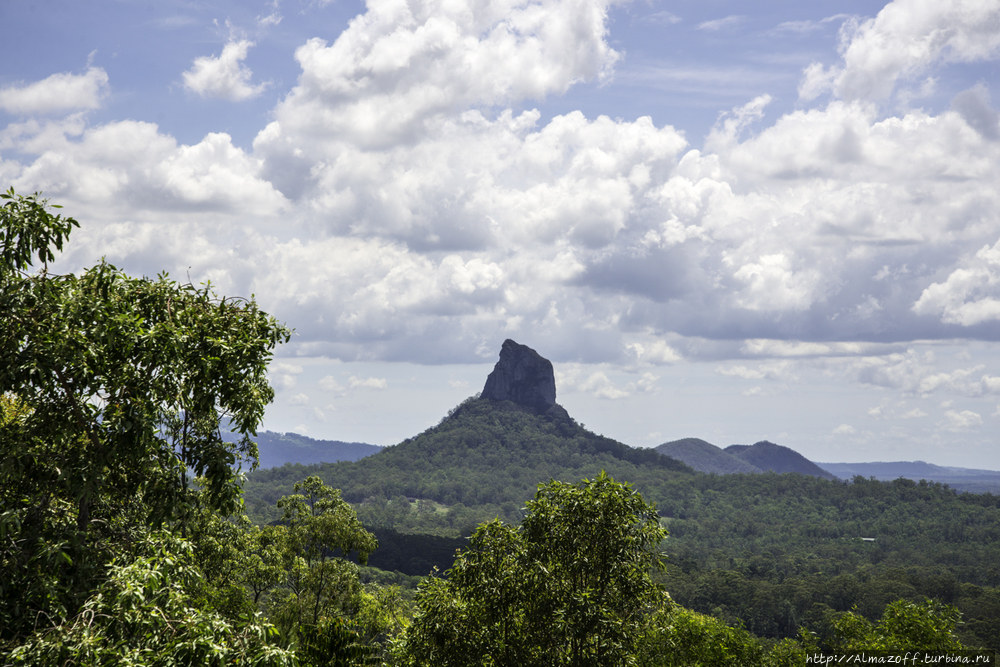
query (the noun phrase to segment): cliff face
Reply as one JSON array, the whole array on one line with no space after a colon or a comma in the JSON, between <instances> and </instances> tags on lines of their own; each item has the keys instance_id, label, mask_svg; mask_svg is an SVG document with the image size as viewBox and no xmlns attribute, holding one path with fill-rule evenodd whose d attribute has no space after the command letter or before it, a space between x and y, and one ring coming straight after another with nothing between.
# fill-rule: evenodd
<instances>
[{"instance_id":1,"label":"cliff face","mask_svg":"<svg viewBox=\"0 0 1000 667\"><path fill-rule=\"evenodd\" d=\"M499 360L487 379L480 398L495 400L507 400L540 411L545 411L555 405L556 392L553 367L550 361L540 356L535 350L508 339L503 343Z\"/></svg>"}]
</instances>

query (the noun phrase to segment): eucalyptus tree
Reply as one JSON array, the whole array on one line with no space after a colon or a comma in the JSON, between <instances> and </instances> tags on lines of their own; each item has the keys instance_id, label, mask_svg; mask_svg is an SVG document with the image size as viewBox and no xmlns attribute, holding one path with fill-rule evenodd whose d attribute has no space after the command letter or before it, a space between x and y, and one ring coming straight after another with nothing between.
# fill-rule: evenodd
<instances>
[{"instance_id":1,"label":"eucalyptus tree","mask_svg":"<svg viewBox=\"0 0 1000 667\"><path fill-rule=\"evenodd\" d=\"M662 602L662 593L650 578L650 570L662 567L659 545L666 535L655 509L627 484L619 484L603 473L598 477L575 485L553 481L540 486L519 528L492 521L479 527L444 578L431 578L419 590L413 622L397 648L401 664L453 666L607 666L633 664L635 648L644 631L646 615Z\"/></svg>"},{"instance_id":2,"label":"eucalyptus tree","mask_svg":"<svg viewBox=\"0 0 1000 667\"><path fill-rule=\"evenodd\" d=\"M290 331L258 308L253 299L219 297L209 285L180 284L162 273L156 279L131 277L103 260L78 274L55 274L48 267L79 222L52 212L45 198L18 195L12 189L0 195L5 202L0 207L0 393L5 397L0 429L0 640L13 640L32 627L57 624L75 611L106 574L108 564L151 527L183 525L200 505L228 515L241 505L238 460L255 467L257 451L251 440L273 395L265 373L275 345L288 340ZM220 425L224 423L243 436L234 446L221 440ZM200 477L200 491L189 483Z\"/></svg>"}]
</instances>

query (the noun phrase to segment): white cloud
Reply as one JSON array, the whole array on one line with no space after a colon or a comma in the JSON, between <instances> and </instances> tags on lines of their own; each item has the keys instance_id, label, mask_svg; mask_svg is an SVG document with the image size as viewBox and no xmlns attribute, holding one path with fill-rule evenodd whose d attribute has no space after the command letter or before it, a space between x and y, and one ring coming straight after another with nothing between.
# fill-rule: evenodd
<instances>
[{"instance_id":1,"label":"white cloud","mask_svg":"<svg viewBox=\"0 0 1000 667\"><path fill-rule=\"evenodd\" d=\"M252 71L241 62L246 59L249 48L255 44L245 39L228 41L219 56L205 56L196 58L190 70L184 72L182 76L185 88L203 97L213 97L233 101L244 101L260 95L268 86L267 82L251 86Z\"/></svg>"},{"instance_id":2,"label":"white cloud","mask_svg":"<svg viewBox=\"0 0 1000 667\"><path fill-rule=\"evenodd\" d=\"M928 413L919 408L910 408L905 401L892 401L885 398L879 405L871 408L867 412L868 416L874 419L887 419L896 420L900 419L904 420L920 418L928 416Z\"/></svg>"},{"instance_id":3,"label":"white cloud","mask_svg":"<svg viewBox=\"0 0 1000 667\"><path fill-rule=\"evenodd\" d=\"M853 435L856 433L856 429L852 426L848 424L841 424L832 430L831 433L835 435Z\"/></svg>"},{"instance_id":4,"label":"white cloud","mask_svg":"<svg viewBox=\"0 0 1000 667\"><path fill-rule=\"evenodd\" d=\"M927 287L912 307L916 314L938 316L942 322L969 327L987 321L1000 319L1000 239L992 246L983 246L974 257L966 260L963 267L955 269L943 283L934 283Z\"/></svg>"},{"instance_id":5,"label":"white cloud","mask_svg":"<svg viewBox=\"0 0 1000 667\"><path fill-rule=\"evenodd\" d=\"M271 384L277 388L284 389L289 389L295 387L297 383L297 376L303 372L303 366L275 361L270 364L268 368L268 374Z\"/></svg>"},{"instance_id":6,"label":"white cloud","mask_svg":"<svg viewBox=\"0 0 1000 667\"><path fill-rule=\"evenodd\" d=\"M40 189L88 222L73 252L160 270L209 276L223 289L256 296L267 310L296 328L293 350L342 359L472 363L494 353L504 338L530 335L553 356L638 369L702 356L783 382L811 363L867 384L913 391L991 392L992 367L966 375L888 357L911 341L948 339L962 325L974 337L991 338L997 269L991 258L1000 221L1000 142L983 140L991 119L986 88L976 88L939 114L916 110L889 116L872 103L841 100L770 117L769 96L761 95L723 116L702 148L691 148L682 132L646 117L627 120L570 112L544 121L529 101L609 76L617 55L608 43L607 1L547 0L536 2L414 2L374 2L332 45L312 40L297 51L303 73L247 153L221 133L184 146L152 124L128 121L89 127L85 117L17 122L0 131L0 149L17 151L20 162L0 161L0 170L20 190ZM799 359L803 366L764 369L739 358Z\"/></svg>"},{"instance_id":7,"label":"white cloud","mask_svg":"<svg viewBox=\"0 0 1000 667\"><path fill-rule=\"evenodd\" d=\"M368 12L356 17L332 45L316 37L295 51L295 57L304 69L298 85L275 112L283 135L350 139L354 143L369 146L389 146L421 136L441 114L460 112L463 107L487 106L563 93L577 81L607 78L619 55L606 43L608 0L541 0L536 2L489 0L478 3L405 0L400 2L368 2Z\"/></svg>"},{"instance_id":8,"label":"white cloud","mask_svg":"<svg viewBox=\"0 0 1000 667\"><path fill-rule=\"evenodd\" d=\"M984 138L995 141L1000 139L1000 114L991 105L991 100L989 91L983 83L978 84L956 95L952 103L952 108L960 114L969 126L975 129Z\"/></svg>"},{"instance_id":9,"label":"white cloud","mask_svg":"<svg viewBox=\"0 0 1000 667\"><path fill-rule=\"evenodd\" d=\"M673 363L679 361L682 357L678 352L664 341L660 340L656 340L650 343L631 343L626 346L629 353L635 357L638 362L645 363L650 363L656 365Z\"/></svg>"},{"instance_id":10,"label":"white cloud","mask_svg":"<svg viewBox=\"0 0 1000 667\"><path fill-rule=\"evenodd\" d=\"M120 121L90 128L72 117L64 121L41 125L35 124L7 140L0 133L0 144L7 143L20 151L37 154L38 158L23 168L14 182L15 188L41 190L65 204L93 204L103 217L112 211L175 210L224 210L236 214L275 215L285 206L285 200L269 183L258 177L261 163L233 145L230 135L219 133L207 134L202 141L193 145L178 145L174 138L160 133L156 124L134 121Z\"/></svg>"},{"instance_id":11,"label":"white cloud","mask_svg":"<svg viewBox=\"0 0 1000 667\"><path fill-rule=\"evenodd\" d=\"M339 394L344 394L345 389L332 375L326 375L318 383L319 387L325 391L327 391Z\"/></svg>"},{"instance_id":12,"label":"white cloud","mask_svg":"<svg viewBox=\"0 0 1000 667\"><path fill-rule=\"evenodd\" d=\"M912 349L905 352L879 356L864 357L847 360L847 374L859 382L903 391L907 393L926 395L938 392L947 392L965 396L975 397L1000 393L1000 377L982 373L986 365L979 364L969 368L942 370L936 367L935 360L931 355L919 355Z\"/></svg>"},{"instance_id":13,"label":"white cloud","mask_svg":"<svg viewBox=\"0 0 1000 667\"><path fill-rule=\"evenodd\" d=\"M288 399L288 405L299 406L307 405L309 402L309 396L304 393L300 393L293 396Z\"/></svg>"},{"instance_id":14,"label":"white cloud","mask_svg":"<svg viewBox=\"0 0 1000 667\"><path fill-rule=\"evenodd\" d=\"M730 15L723 18L719 19L705 21L697 25L697 29L709 31L717 31L729 29L741 24L747 20L745 16L739 15Z\"/></svg>"},{"instance_id":15,"label":"white cloud","mask_svg":"<svg viewBox=\"0 0 1000 667\"><path fill-rule=\"evenodd\" d=\"M946 429L954 431L966 431L982 425L982 419L979 414L969 410L964 410L960 412L953 410L947 410L945 413L946 421L942 424Z\"/></svg>"},{"instance_id":16,"label":"white cloud","mask_svg":"<svg viewBox=\"0 0 1000 667\"><path fill-rule=\"evenodd\" d=\"M969 0L940 0L933 2L918 0L895 0L886 5L876 17L862 22L856 19L846 22L841 30L843 64L827 68L815 63L806 70L799 94L805 100L813 99L825 88L831 88L844 99L884 100L890 97L899 82L916 78L937 62L968 62L992 59L1000 52L1000 5L993 1Z\"/></svg>"},{"instance_id":17,"label":"white cloud","mask_svg":"<svg viewBox=\"0 0 1000 667\"><path fill-rule=\"evenodd\" d=\"M642 19L643 23L648 23L656 25L673 25L682 21L682 18L668 11L660 11L645 15Z\"/></svg>"},{"instance_id":18,"label":"white cloud","mask_svg":"<svg viewBox=\"0 0 1000 667\"><path fill-rule=\"evenodd\" d=\"M761 363L754 367L749 367L745 365L735 365L727 367L720 366L715 369L717 373L725 376L753 380L759 380L764 379L780 381L795 380L794 367L795 362L784 360L775 362Z\"/></svg>"},{"instance_id":19,"label":"white cloud","mask_svg":"<svg viewBox=\"0 0 1000 667\"><path fill-rule=\"evenodd\" d=\"M576 387L580 391L590 393L596 397L613 400L625 398L629 396L630 392L626 389L621 388L608 378L605 373L599 371L592 374Z\"/></svg>"},{"instance_id":20,"label":"white cloud","mask_svg":"<svg viewBox=\"0 0 1000 667\"><path fill-rule=\"evenodd\" d=\"M382 378L368 377L370 378L362 378L355 376L351 376L349 379L349 386L353 389L357 388L368 389L382 390L386 389L388 385L386 379Z\"/></svg>"},{"instance_id":21,"label":"white cloud","mask_svg":"<svg viewBox=\"0 0 1000 667\"><path fill-rule=\"evenodd\" d=\"M0 89L0 109L12 114L40 114L81 109L97 109L108 92L108 76L105 70L99 67L90 67L84 74L58 73L31 84L18 84Z\"/></svg>"}]
</instances>

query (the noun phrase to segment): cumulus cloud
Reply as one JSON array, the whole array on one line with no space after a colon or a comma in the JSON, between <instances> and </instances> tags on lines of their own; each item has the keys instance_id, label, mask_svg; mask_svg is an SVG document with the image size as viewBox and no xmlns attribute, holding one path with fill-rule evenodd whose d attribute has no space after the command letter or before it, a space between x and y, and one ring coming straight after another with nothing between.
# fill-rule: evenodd
<instances>
[{"instance_id":1,"label":"cumulus cloud","mask_svg":"<svg viewBox=\"0 0 1000 667\"><path fill-rule=\"evenodd\" d=\"M108 76L105 70L99 67L90 67L84 74L60 73L54 74L40 81L28 84L17 84L4 88L0 88L0 109L12 114L43 114L73 110L97 109L108 92Z\"/></svg>"},{"instance_id":2,"label":"cumulus cloud","mask_svg":"<svg viewBox=\"0 0 1000 667\"><path fill-rule=\"evenodd\" d=\"M203 97L213 97L237 102L251 99L261 94L268 86L267 82L251 86L252 71L243 64L251 47L255 44L247 39L230 40L225 46L219 56L204 56L195 59L191 69L182 74L183 82L186 89ZM263 21L276 23L269 17Z\"/></svg>"},{"instance_id":3,"label":"cumulus cloud","mask_svg":"<svg viewBox=\"0 0 1000 667\"><path fill-rule=\"evenodd\" d=\"M932 353L920 354L911 349L906 352L847 360L847 372L849 376L862 383L901 390L907 393L927 395L938 392L951 393L973 397L1000 393L1000 378L983 372L986 367L982 363L968 368L940 370Z\"/></svg>"},{"instance_id":4,"label":"cumulus cloud","mask_svg":"<svg viewBox=\"0 0 1000 667\"><path fill-rule=\"evenodd\" d=\"M980 83L975 86L956 95L952 103L952 108L960 114L967 123L985 138L994 141L1000 138L1000 114L992 106L989 92L985 85Z\"/></svg>"},{"instance_id":5,"label":"cumulus cloud","mask_svg":"<svg viewBox=\"0 0 1000 667\"><path fill-rule=\"evenodd\" d=\"M983 246L973 257L966 260L963 267L955 269L944 282L931 284L922 293L912 308L914 313L939 317L944 322L968 327L987 321L1000 319L1000 239L992 246Z\"/></svg>"},{"instance_id":6,"label":"cumulus cloud","mask_svg":"<svg viewBox=\"0 0 1000 667\"><path fill-rule=\"evenodd\" d=\"M52 198L93 213L102 226L76 237L97 256L136 258L155 268L202 271L225 288L256 296L268 310L295 327L294 351L341 359L476 362L493 355L505 337L529 337L558 361L610 363L637 370L701 357L746 380L794 378L803 366L763 367L756 360L850 359L830 369L858 382L915 392L993 393L991 368L960 375L908 357L906 341L950 339L957 335L996 340L997 229L1000 225L1000 142L989 140L992 106L982 85L956 97L952 110L934 114L917 109L888 116L870 101L847 98L778 115L763 94L725 113L701 148L691 146L682 132L646 117L620 119L570 112L545 120L524 102L562 93L579 82L608 80L618 56L608 42L607 0L413 2L373 2L332 44L312 39L295 52L302 74L246 152L220 132L184 146L152 124L126 121L90 127L85 118L31 119L0 129L0 148L17 150L23 163L0 162L18 190L42 189ZM920 5L900 0L867 24L849 26L842 73L854 66L879 75L878 59L851 55L850 45L881 34L923 42L920 16L933 15L950 37L929 59L993 57L977 43L967 4ZM242 76L245 50L209 59L233 81ZM589 391L639 392L606 372Z\"/></svg>"},{"instance_id":7,"label":"cumulus cloud","mask_svg":"<svg viewBox=\"0 0 1000 667\"><path fill-rule=\"evenodd\" d=\"M606 43L608 0L550 0L506 2L495 0L478 3L409 0L402 2L369 1L367 13L357 16L332 45L315 37L294 53L303 70L299 84L275 111L283 136L350 137L353 142L371 146L388 146L416 140L442 113L461 111L463 107L490 106L562 93L578 81L607 78L619 55Z\"/></svg>"},{"instance_id":8,"label":"cumulus cloud","mask_svg":"<svg viewBox=\"0 0 1000 667\"><path fill-rule=\"evenodd\" d=\"M937 62L967 62L993 59L1000 50L1000 4L975 0L942 0L934 2L919 0L895 0L885 6L876 17L863 21L856 19L845 22L841 32L843 64L825 67L815 62L806 69L799 95L806 100L814 98L825 89L832 89L843 99L884 100L889 98L901 80L913 80Z\"/></svg>"},{"instance_id":9,"label":"cumulus cloud","mask_svg":"<svg viewBox=\"0 0 1000 667\"><path fill-rule=\"evenodd\" d=\"M368 377L370 378L362 378L355 376L351 376L349 379L349 386L353 389L357 388L368 389L383 390L387 388L388 384L386 379L382 378Z\"/></svg>"},{"instance_id":10,"label":"cumulus cloud","mask_svg":"<svg viewBox=\"0 0 1000 667\"><path fill-rule=\"evenodd\" d=\"M160 133L156 124L136 121L121 121L88 128L81 120L72 119L17 129L6 143L21 151L38 154L37 159L25 167L14 181L15 187L43 190L48 196L66 200L99 204L103 207L120 210L127 205L132 210L191 210L222 209L232 213L251 212L273 215L282 209L285 199L267 182L259 178L260 162L233 145L229 135L222 133L207 134L197 145L179 145L174 138ZM3 134L11 132L10 126L0 137L0 143L4 143Z\"/></svg>"},{"instance_id":11,"label":"cumulus cloud","mask_svg":"<svg viewBox=\"0 0 1000 667\"><path fill-rule=\"evenodd\" d=\"M893 401L885 399L878 405L871 408L867 411L867 415L872 419L883 420L883 419L892 420L900 419L904 420L920 418L928 416L928 413L919 408L912 408L904 401Z\"/></svg>"},{"instance_id":12,"label":"cumulus cloud","mask_svg":"<svg viewBox=\"0 0 1000 667\"><path fill-rule=\"evenodd\" d=\"M282 362L272 362L269 366L268 370L269 380L274 387L282 389L289 389L295 387L297 383L297 376L303 372L303 367L299 365Z\"/></svg>"},{"instance_id":13,"label":"cumulus cloud","mask_svg":"<svg viewBox=\"0 0 1000 667\"><path fill-rule=\"evenodd\" d=\"M287 401L289 405L298 406L303 406L309 404L309 396L304 393L300 393L290 397Z\"/></svg>"},{"instance_id":14,"label":"cumulus cloud","mask_svg":"<svg viewBox=\"0 0 1000 667\"><path fill-rule=\"evenodd\" d=\"M966 431L982 425L982 419L979 414L969 410L964 410L960 412L956 410L948 410L944 413L946 420L942 423L947 430L958 431Z\"/></svg>"}]
</instances>

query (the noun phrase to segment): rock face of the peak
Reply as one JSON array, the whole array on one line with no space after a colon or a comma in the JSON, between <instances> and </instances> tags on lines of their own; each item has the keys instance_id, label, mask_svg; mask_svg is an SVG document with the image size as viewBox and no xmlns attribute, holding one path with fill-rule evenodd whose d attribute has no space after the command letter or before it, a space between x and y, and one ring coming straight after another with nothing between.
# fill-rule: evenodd
<instances>
[{"instance_id":1,"label":"rock face of the peak","mask_svg":"<svg viewBox=\"0 0 1000 667\"><path fill-rule=\"evenodd\" d=\"M495 400L506 400L544 412L555 404L556 392L553 367L551 362L539 355L535 350L508 339L502 345L499 360L487 379L480 398Z\"/></svg>"}]
</instances>

